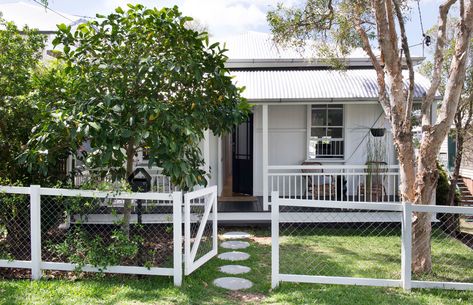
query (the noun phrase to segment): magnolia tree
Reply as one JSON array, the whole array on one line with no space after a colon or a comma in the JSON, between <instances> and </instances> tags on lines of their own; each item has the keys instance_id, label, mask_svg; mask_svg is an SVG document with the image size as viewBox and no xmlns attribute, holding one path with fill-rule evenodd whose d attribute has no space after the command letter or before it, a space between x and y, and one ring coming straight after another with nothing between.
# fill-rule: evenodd
<instances>
[{"instance_id":1,"label":"magnolia tree","mask_svg":"<svg viewBox=\"0 0 473 305\"><path fill-rule=\"evenodd\" d=\"M185 190L199 184L206 185L206 173L202 170L203 160L198 144L204 137L204 130L210 130L217 135L230 131L234 125L242 122L250 111L249 105L240 95L242 89L235 87L224 64L226 60L225 51L217 42L209 46L207 34L190 29L186 24L191 18L182 16L178 8L148 9L140 5L129 5L128 11L117 8L114 13L107 16L98 15L96 20L79 26L75 32L65 25L60 25L54 44L63 46L65 66L68 80L66 96L49 102L43 121L31 143L29 157L36 160L45 149L54 148L58 135L70 137L72 145L78 148L86 139L92 148L85 161L92 168L125 168L123 172L115 173L126 179L133 172L133 159L139 150L146 149L149 156L149 166L163 167L163 173L171 178L172 183ZM128 233L131 205L127 203L124 210L124 228Z\"/></svg>"},{"instance_id":2,"label":"magnolia tree","mask_svg":"<svg viewBox=\"0 0 473 305\"><path fill-rule=\"evenodd\" d=\"M277 9L268 13L268 20L272 28L276 42L301 46L307 41L315 41L323 55L331 57L345 56L355 47L361 47L370 59L376 72L379 89L379 102L391 124L395 147L399 158L401 179L400 190L402 201L419 204L430 204L436 187L437 175L436 160L441 144L448 132L453 121L459 101L464 81L469 43L473 28L473 0L446 0L439 7L438 23L436 27L437 37L433 59L434 60L431 86L422 101L421 111L422 119L422 138L417 159L415 159L411 118L414 93L414 70L405 28L405 21L409 13L408 2L399 0L309 0L301 7L289 9L280 4ZM426 213L415 213L413 221L413 272L426 272L431 270L431 248L430 244L431 232L430 216ZM445 53L447 18L454 3L458 3L458 21L455 26L456 37L443 99L440 103L437 122L432 121L432 107L439 84ZM403 66L407 66L408 72L407 81L402 75ZM376 48L379 48L380 56L376 56Z\"/></svg>"}]
</instances>

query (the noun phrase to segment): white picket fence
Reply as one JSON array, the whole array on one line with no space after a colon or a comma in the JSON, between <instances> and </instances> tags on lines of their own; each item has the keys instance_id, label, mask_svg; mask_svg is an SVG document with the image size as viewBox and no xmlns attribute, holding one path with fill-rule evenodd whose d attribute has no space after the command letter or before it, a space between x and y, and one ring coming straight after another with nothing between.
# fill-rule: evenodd
<instances>
[{"instance_id":1,"label":"white picket fence","mask_svg":"<svg viewBox=\"0 0 473 305\"><path fill-rule=\"evenodd\" d=\"M439 223L441 215L460 215L468 220L473 213L473 207L459 207L428 205L421 205L390 203L375 203L331 201L321 201L309 199L295 199L281 198L278 192L273 192L271 208L272 264L272 287L276 288L281 282L292 282L330 284L357 285L391 287L401 287L407 291L413 288L434 288L464 290L473 290L473 282L460 282L444 280L431 280L413 279L412 265L412 253L413 217L415 212L429 213L433 224ZM392 224L401 221L401 230L399 238L401 245L399 278L376 278L348 276L339 276L342 272L325 262L320 262L325 254L330 262L332 257L330 251L325 252L319 249L317 254L313 254L309 261L314 263L313 267L306 263L295 273L279 272L282 267L286 270L297 264L297 260L295 252L285 254L285 262L293 266L281 266L281 252L282 241L280 234L280 229L288 225L288 219L281 219L286 210L299 209L325 208L337 211L340 216L347 215L352 223L365 223L365 227L359 227L357 232L362 239L366 228L377 230L382 234L389 225L385 223L373 223L369 214L384 213L391 213ZM303 236L308 236L311 227L318 233L311 235L316 237L322 235L326 238L330 238L329 227L325 227L326 231L316 227L317 221L311 220L311 225L303 227L294 222L287 231L294 236L299 246L301 242L300 237L296 232L299 228ZM461 244L462 248L469 256L473 258L473 248ZM466 259L460 255L437 259L453 260L459 258ZM324 267L331 268L330 275L321 275ZM473 243L473 235L469 235L469 242ZM320 226L324 226L323 219L321 219ZM345 213L350 210L357 213ZM322 217L323 213L319 213L317 217ZM369 251L362 248L361 252ZM304 219L308 222L309 216ZM313 274L308 274L310 269ZM317 255L321 255L319 261ZM350 249L346 253L350 254ZM470 266L473 261L469 261ZM468 266L466 270L471 270Z\"/></svg>"},{"instance_id":2,"label":"white picket fence","mask_svg":"<svg viewBox=\"0 0 473 305\"><path fill-rule=\"evenodd\" d=\"M183 240L190 240L190 236L183 236L182 228L183 222L184 205L182 192L164 193L152 193L104 192L100 191L45 188L35 185L27 187L0 186L0 195L22 195L29 196L29 211L30 215L28 233L30 237L30 245L23 248L26 253L30 260L18 260L14 258L0 259L0 268L15 268L30 269L32 279L37 280L41 278L43 270L71 271L79 269L84 272L96 272L166 276L173 276L175 286L180 286L182 282L183 268ZM131 200L134 206L139 201L145 202L150 201L155 202L164 209L172 210L169 215L172 220L167 222L172 228L172 266L168 267L144 266L140 264L122 265L101 267L86 264L82 266L69 262L48 261L42 253L42 229L41 216L42 212L47 213L42 206L41 202L47 198L63 198L72 197L82 199L105 200L116 200L120 201ZM195 270L211 258L217 254L216 242L217 238L217 210L216 201L217 191L216 187L208 187L195 192L186 193L187 212L190 203L189 198L193 198L193 202L203 207L205 211L201 215L197 213L192 214L186 213L185 220L189 223L185 223L186 229L190 226L191 222L206 225L210 210L213 210L213 226L212 235L206 238L213 238L215 246L209 254L205 255L205 259L198 261L198 265L186 266ZM194 249L186 248L191 246L186 242L185 255L195 254L200 244L194 244ZM189 258L184 255L184 261L194 263L193 258ZM81 221L82 226L92 226L88 221ZM136 223L136 215L133 214L132 223ZM71 223L62 225L68 229ZM72 215L67 215L64 219L70 219ZM152 226L148 232L154 233ZM203 234L199 228L200 239ZM99 205L102 210L104 205ZM159 221L158 225L163 224Z\"/></svg>"}]
</instances>

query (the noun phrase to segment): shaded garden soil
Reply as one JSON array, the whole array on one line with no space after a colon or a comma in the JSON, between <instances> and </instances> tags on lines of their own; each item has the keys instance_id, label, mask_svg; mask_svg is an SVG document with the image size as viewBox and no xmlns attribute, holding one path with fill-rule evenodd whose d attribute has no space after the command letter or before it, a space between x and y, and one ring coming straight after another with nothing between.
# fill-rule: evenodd
<instances>
[{"instance_id":1,"label":"shaded garden soil","mask_svg":"<svg viewBox=\"0 0 473 305\"><path fill-rule=\"evenodd\" d=\"M130 240L140 240L137 254L131 257L124 257L118 265L127 266L166 267L172 267L173 251L173 234L167 225L152 225L143 225L142 229L135 226L131 226L130 235ZM42 257L43 261L52 262L71 262L72 255L85 258L88 254L73 248L77 246L66 239L76 232L77 226L73 225L68 229L64 229L52 228L42 234ZM112 237L113 230L121 229L115 225L88 225L81 225L82 231L86 233L87 240L80 240L80 242L92 244L93 239L100 240L100 248L104 249L109 248L114 251L113 246L116 241ZM4 242L0 241L0 250L4 250L1 254L2 258L6 259L25 260L30 260L30 241L29 239L19 243L6 247L6 239ZM30 270L26 269L22 269L0 268L0 277L7 279L15 279L30 278ZM54 278L73 278L77 276L77 272L47 271ZM60 251L56 250L63 245L68 245Z\"/></svg>"}]
</instances>

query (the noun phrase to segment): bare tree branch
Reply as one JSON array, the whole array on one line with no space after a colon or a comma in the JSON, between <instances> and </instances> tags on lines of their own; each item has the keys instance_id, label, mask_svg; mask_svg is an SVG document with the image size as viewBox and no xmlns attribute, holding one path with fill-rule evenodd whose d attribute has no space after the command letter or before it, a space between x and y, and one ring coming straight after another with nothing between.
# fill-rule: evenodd
<instances>
[{"instance_id":1,"label":"bare tree branch","mask_svg":"<svg viewBox=\"0 0 473 305\"><path fill-rule=\"evenodd\" d=\"M411 116L413 103L415 82L414 75L415 75L412 61L407 37L405 29L404 19L402 13L399 2L399 0L393 0L394 5L399 26L401 34L402 48L404 52L406 62L409 72L409 84L406 102L405 116L404 119L406 121L410 120Z\"/></svg>"},{"instance_id":2,"label":"bare tree branch","mask_svg":"<svg viewBox=\"0 0 473 305\"><path fill-rule=\"evenodd\" d=\"M464 11L457 27L457 31L455 41L455 49L450 68L450 72L441 108L438 117L438 121L433 128L434 137L444 137L445 129L448 129L451 124L459 102L462 89L464 85L466 69L466 62L467 62L471 36L473 31L473 0L469 0L464 6Z\"/></svg>"},{"instance_id":3,"label":"bare tree branch","mask_svg":"<svg viewBox=\"0 0 473 305\"><path fill-rule=\"evenodd\" d=\"M444 50L446 43L447 29L447 19L449 11L451 7L457 0L447 0L439 6L438 30L437 31L437 41L434 54L434 65L432 73L431 85L427 92L421 107L422 117L422 126L429 126L432 124L431 119L431 110L434 99L437 91L441 82L442 67L444 60Z\"/></svg>"},{"instance_id":4,"label":"bare tree branch","mask_svg":"<svg viewBox=\"0 0 473 305\"><path fill-rule=\"evenodd\" d=\"M362 23L361 19L357 18L355 20L355 28L360 37L362 41L362 47L369 57L374 67L377 74L377 81L379 85L379 99L380 103L383 108L384 112L389 116L391 111L390 106L389 100L387 98L386 93L386 89L384 71L382 66L373 51L367 34L363 27L362 28Z\"/></svg>"}]
</instances>

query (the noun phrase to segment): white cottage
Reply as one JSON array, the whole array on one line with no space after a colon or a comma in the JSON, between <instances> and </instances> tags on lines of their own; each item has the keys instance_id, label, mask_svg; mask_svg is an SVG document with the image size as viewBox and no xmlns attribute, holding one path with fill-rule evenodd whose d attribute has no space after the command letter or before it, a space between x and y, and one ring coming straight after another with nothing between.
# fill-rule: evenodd
<instances>
[{"instance_id":1,"label":"white cottage","mask_svg":"<svg viewBox=\"0 0 473 305\"><path fill-rule=\"evenodd\" d=\"M202 145L211 185L218 185L220 199L219 211L238 212L267 212L271 191L278 191L281 196L291 198L316 198L320 200L338 200L373 202L397 202L399 180L396 154L394 149L390 127L378 102L378 89L376 74L368 57L361 51L356 52L346 59L346 71L336 71L323 61L292 50L281 49L273 44L270 34L252 32L225 39L229 58L227 66L235 77L235 84L246 87L243 94L254 106L252 115L231 134L217 138L209 133ZM420 102L429 86L429 80L416 72L415 102ZM268 213L254 213L255 220L268 218ZM414 57L414 64L420 63L424 58ZM137 160L137 167L141 164L141 160ZM223 219L230 216L223 213Z\"/></svg>"}]
</instances>

